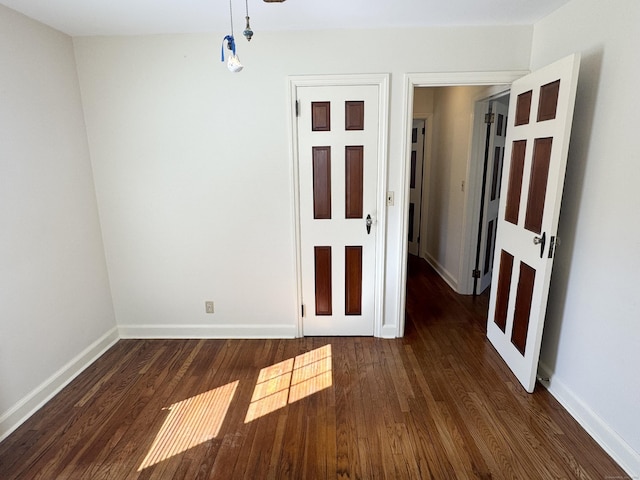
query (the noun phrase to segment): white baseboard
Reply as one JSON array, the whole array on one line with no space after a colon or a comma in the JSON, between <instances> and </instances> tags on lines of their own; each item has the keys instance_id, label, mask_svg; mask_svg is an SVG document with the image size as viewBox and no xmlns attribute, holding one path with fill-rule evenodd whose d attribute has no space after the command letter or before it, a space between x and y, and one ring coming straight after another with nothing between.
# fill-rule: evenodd
<instances>
[{"instance_id":1,"label":"white baseboard","mask_svg":"<svg viewBox=\"0 0 640 480\"><path fill-rule=\"evenodd\" d=\"M624 440L561 381L551 370L551 369L540 361L538 370L543 378L549 378L550 382L540 382L551 394L594 439L625 471L631 478L636 479L640 478L640 454L631 448Z\"/></svg>"},{"instance_id":2,"label":"white baseboard","mask_svg":"<svg viewBox=\"0 0 640 480\"><path fill-rule=\"evenodd\" d=\"M117 328L114 327L66 364L40 385L7 411L0 415L0 442L7 437L47 402L58 393L91 364L119 340Z\"/></svg>"},{"instance_id":3,"label":"white baseboard","mask_svg":"<svg viewBox=\"0 0 640 480\"><path fill-rule=\"evenodd\" d=\"M380 332L380 337L383 338L388 339L397 338L398 329L397 325L392 325L386 326L387 325L383 326Z\"/></svg>"},{"instance_id":4,"label":"white baseboard","mask_svg":"<svg viewBox=\"0 0 640 480\"><path fill-rule=\"evenodd\" d=\"M127 339L251 339L294 338L298 335L296 325L178 325L119 325L120 338Z\"/></svg>"},{"instance_id":5,"label":"white baseboard","mask_svg":"<svg viewBox=\"0 0 640 480\"><path fill-rule=\"evenodd\" d=\"M434 258L428 253L425 258L425 259L452 289L456 292L458 292L458 282L450 272L446 269Z\"/></svg>"}]
</instances>

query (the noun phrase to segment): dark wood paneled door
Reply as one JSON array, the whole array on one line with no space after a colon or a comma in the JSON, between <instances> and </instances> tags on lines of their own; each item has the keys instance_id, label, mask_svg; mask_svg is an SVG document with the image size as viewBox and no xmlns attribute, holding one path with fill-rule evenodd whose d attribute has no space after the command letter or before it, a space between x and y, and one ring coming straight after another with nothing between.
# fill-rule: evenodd
<instances>
[{"instance_id":1,"label":"dark wood paneled door","mask_svg":"<svg viewBox=\"0 0 640 480\"><path fill-rule=\"evenodd\" d=\"M377 202L379 147L379 87L374 85L349 85L345 86L317 86L297 87L298 110L297 127L300 245L303 315L302 322L304 335L374 335L377 228Z\"/></svg>"},{"instance_id":2,"label":"dark wood paneled door","mask_svg":"<svg viewBox=\"0 0 640 480\"><path fill-rule=\"evenodd\" d=\"M557 230L574 106L579 66L579 55L572 55L520 79L512 84L502 187L503 198L499 208L494 267L498 277L491 291L486 335L527 391L533 392L535 384L552 268L555 252Z\"/></svg>"}]
</instances>

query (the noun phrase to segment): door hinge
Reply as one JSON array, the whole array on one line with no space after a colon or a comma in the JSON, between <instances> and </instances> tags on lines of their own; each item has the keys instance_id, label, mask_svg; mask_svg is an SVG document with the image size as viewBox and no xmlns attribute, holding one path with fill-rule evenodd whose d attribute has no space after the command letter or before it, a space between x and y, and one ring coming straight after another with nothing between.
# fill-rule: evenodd
<instances>
[{"instance_id":1,"label":"door hinge","mask_svg":"<svg viewBox=\"0 0 640 480\"><path fill-rule=\"evenodd\" d=\"M304 317L305 315L305 306L303 305L301 305L301 316Z\"/></svg>"},{"instance_id":2,"label":"door hinge","mask_svg":"<svg viewBox=\"0 0 640 480\"><path fill-rule=\"evenodd\" d=\"M495 113L489 113L485 114L485 124L491 124L495 122Z\"/></svg>"},{"instance_id":3,"label":"door hinge","mask_svg":"<svg viewBox=\"0 0 640 480\"><path fill-rule=\"evenodd\" d=\"M422 132L423 135L425 135L425 127L423 127Z\"/></svg>"},{"instance_id":4,"label":"door hinge","mask_svg":"<svg viewBox=\"0 0 640 480\"><path fill-rule=\"evenodd\" d=\"M295 102L295 113L296 117L299 117L299 102L297 99Z\"/></svg>"},{"instance_id":5,"label":"door hinge","mask_svg":"<svg viewBox=\"0 0 640 480\"><path fill-rule=\"evenodd\" d=\"M556 236L551 236L549 249L548 256L549 259L553 258L553 256L555 252L556 247L560 245L560 238Z\"/></svg>"},{"instance_id":6,"label":"door hinge","mask_svg":"<svg viewBox=\"0 0 640 480\"><path fill-rule=\"evenodd\" d=\"M472 271L472 278L481 278L481 271L477 269L476 269Z\"/></svg>"}]
</instances>

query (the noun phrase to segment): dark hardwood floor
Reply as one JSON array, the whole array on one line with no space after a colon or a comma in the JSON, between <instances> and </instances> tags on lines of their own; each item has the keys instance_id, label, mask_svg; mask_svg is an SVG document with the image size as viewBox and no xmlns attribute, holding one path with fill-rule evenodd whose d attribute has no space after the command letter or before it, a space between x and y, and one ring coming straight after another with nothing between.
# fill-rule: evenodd
<instances>
[{"instance_id":1,"label":"dark hardwood floor","mask_svg":"<svg viewBox=\"0 0 640 480\"><path fill-rule=\"evenodd\" d=\"M0 445L0 479L263 479L385 478L392 479L545 479L554 478L585 479L624 478L625 474L541 386L531 396L522 389L483 336L488 297L457 297L422 260L410 259L405 338L394 340L370 338L306 338L291 340L121 340Z\"/></svg>"}]
</instances>

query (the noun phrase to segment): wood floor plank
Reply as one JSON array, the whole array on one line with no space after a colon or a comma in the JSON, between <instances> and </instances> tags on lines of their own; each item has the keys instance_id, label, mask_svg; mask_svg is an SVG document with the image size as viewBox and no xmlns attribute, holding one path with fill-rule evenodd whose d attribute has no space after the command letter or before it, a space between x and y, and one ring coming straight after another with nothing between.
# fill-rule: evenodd
<instances>
[{"instance_id":1,"label":"wood floor plank","mask_svg":"<svg viewBox=\"0 0 640 480\"><path fill-rule=\"evenodd\" d=\"M447 480L451 479L455 480L456 476L452 465L448 457L442 454L444 447L437 429L431 415L418 415L412 414L407 422L414 447L415 455L419 458L418 463L420 467L420 477L425 479L430 478L436 480L442 479ZM422 397L409 401L413 412L422 411L423 408Z\"/></svg>"},{"instance_id":2,"label":"wood floor plank","mask_svg":"<svg viewBox=\"0 0 640 480\"><path fill-rule=\"evenodd\" d=\"M102 462L107 458L102 456L117 451L125 438L139 446L144 445L148 435L150 419L157 416L153 411L160 411L161 405L165 405L169 394L174 391L181 382L188 369L204 343L191 341L176 345L172 349L168 349L167 355L157 357L157 362L165 368L154 368L153 359L149 362L140 375L146 378L146 382L140 382L141 390L135 395L129 395L136 401L123 403L119 409L126 415L118 422L113 421L100 430L93 444L88 447L85 454L76 461L82 465L108 464L112 461ZM155 370L159 373L151 384L150 380L154 377L150 372ZM97 456L91 451L95 448L101 448L101 453ZM94 478L98 475L97 471L84 473ZM142 433L134 441L136 431ZM104 446L105 438L108 439L108 444ZM131 456L124 455L125 460Z\"/></svg>"},{"instance_id":3,"label":"wood floor plank","mask_svg":"<svg viewBox=\"0 0 640 480\"><path fill-rule=\"evenodd\" d=\"M83 465L88 464L90 468L83 474L93 479L126 477L138 468L144 456L144 451L152 444L149 432L150 422L143 421L151 414L152 418L156 417L166 395L165 385L177 360L182 357L183 349L176 345L173 349L157 348L166 355L155 355L149 359L147 364L142 366L143 374L138 369L138 380L128 396L118 406L113 408L111 420L101 428L97 429L96 435L92 438L79 463ZM99 448L106 438L110 448ZM97 456L94 450L99 450Z\"/></svg>"},{"instance_id":4,"label":"wood floor plank","mask_svg":"<svg viewBox=\"0 0 640 480\"><path fill-rule=\"evenodd\" d=\"M408 268L406 334L402 339L330 337L258 340L121 340L0 444L0 476L1 480L44 479L68 480L236 479L465 479L531 478L599 479L626 475L545 389L538 387L532 395L525 392L486 339L487 294L476 298L456 295L424 261L411 257ZM329 361L318 356L330 348ZM154 448L166 447L156 458ZM329 374L320 369L330 366Z\"/></svg>"},{"instance_id":5,"label":"wood floor plank","mask_svg":"<svg viewBox=\"0 0 640 480\"><path fill-rule=\"evenodd\" d=\"M134 353L135 349L129 349L128 351L124 352L117 360L113 368L110 369L100 376L100 379L93 384L82 398L75 403L74 407L84 407L90 399L94 397L99 390L111 379L113 375L117 373L123 365L125 365Z\"/></svg>"},{"instance_id":6,"label":"wood floor plank","mask_svg":"<svg viewBox=\"0 0 640 480\"><path fill-rule=\"evenodd\" d=\"M71 403L61 408L59 412L51 411L51 405L46 405L43 410L50 413L51 417L61 419L48 428L48 435L43 440L19 466L15 474L17 479L23 476L33 478L37 475L48 474L51 478L55 478L50 472L60 467L59 458L71 448L75 442L79 441L84 433L93 434L95 427L102 426L111 415L112 411L122 400L134 385L137 378L137 365L150 355L146 344L141 343L136 346L136 356L132 357L128 367L121 370L122 374L115 377L103 387L103 394L96 398L78 412L74 411ZM47 422L42 422L38 428L47 429ZM59 395L63 397L68 393L66 389Z\"/></svg>"},{"instance_id":7,"label":"wood floor plank","mask_svg":"<svg viewBox=\"0 0 640 480\"><path fill-rule=\"evenodd\" d=\"M372 478L382 478L384 472L382 466L384 454L389 450L384 417L380 413L384 407L381 393L381 383L379 378L380 366L377 355L380 343L378 339L370 339L363 343L362 356L363 362L360 366L360 383L364 405L362 406L365 425L366 447L369 451L368 455L361 452L360 456Z\"/></svg>"},{"instance_id":8,"label":"wood floor plank","mask_svg":"<svg viewBox=\"0 0 640 480\"><path fill-rule=\"evenodd\" d=\"M264 478L266 473L269 471L272 460L272 456L276 454L276 460L280 453L281 438L277 438L279 431L279 424L280 416L272 414L261 417L253 421L253 424L255 429L251 444L248 448L247 463L242 478Z\"/></svg>"}]
</instances>

